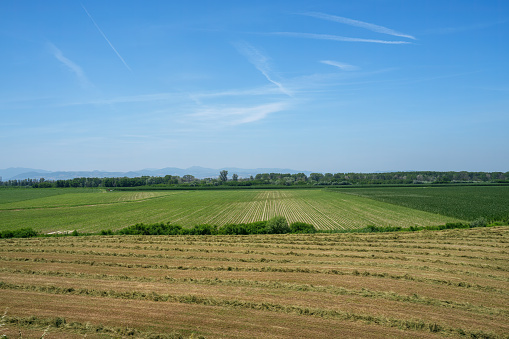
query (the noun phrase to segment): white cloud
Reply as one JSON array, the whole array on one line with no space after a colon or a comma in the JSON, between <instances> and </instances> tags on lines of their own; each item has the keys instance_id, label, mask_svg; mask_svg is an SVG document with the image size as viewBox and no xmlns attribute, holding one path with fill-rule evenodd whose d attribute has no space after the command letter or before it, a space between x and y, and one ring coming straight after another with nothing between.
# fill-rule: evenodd
<instances>
[{"instance_id":1,"label":"white cloud","mask_svg":"<svg viewBox=\"0 0 509 339\"><path fill-rule=\"evenodd\" d=\"M280 91L289 96L292 96L291 92L286 89L281 83L273 79L272 70L270 66L268 57L263 54L257 49L251 45L245 42L241 42L236 44L235 45L238 51L246 57L266 78L270 82L277 86L280 90Z\"/></svg>"},{"instance_id":2,"label":"white cloud","mask_svg":"<svg viewBox=\"0 0 509 339\"><path fill-rule=\"evenodd\" d=\"M307 33L291 32L272 32L271 35L277 35L293 37L302 38L316 39L321 40L331 40L335 41L356 42L378 43L381 44L410 44L406 41L399 41L381 40L373 39L353 38L334 35L322 34Z\"/></svg>"},{"instance_id":3,"label":"white cloud","mask_svg":"<svg viewBox=\"0 0 509 339\"><path fill-rule=\"evenodd\" d=\"M322 60L321 63L337 67L341 69L341 70L350 71L358 70L359 68L356 66L351 65L335 61L327 60Z\"/></svg>"},{"instance_id":4,"label":"white cloud","mask_svg":"<svg viewBox=\"0 0 509 339\"><path fill-rule=\"evenodd\" d=\"M197 112L187 115L194 120L206 122L214 121L216 124L223 125L236 125L254 122L264 119L270 114L282 111L288 108L288 102L276 102L250 107L212 107L200 109Z\"/></svg>"},{"instance_id":5,"label":"white cloud","mask_svg":"<svg viewBox=\"0 0 509 339\"><path fill-rule=\"evenodd\" d=\"M415 40L416 38L414 36L398 32L392 29L382 26L377 25L370 23L365 22L328 14L316 12L310 12L306 13L301 14L321 19L337 22L353 26L359 27L370 30L374 32L386 34Z\"/></svg>"},{"instance_id":6,"label":"white cloud","mask_svg":"<svg viewBox=\"0 0 509 339\"><path fill-rule=\"evenodd\" d=\"M74 73L80 82L82 86L85 86L89 84L88 80L86 76L81 67L76 64L64 56L61 50L56 47L56 46L50 43L48 43L48 45L51 51L55 58L67 67L70 71Z\"/></svg>"}]
</instances>

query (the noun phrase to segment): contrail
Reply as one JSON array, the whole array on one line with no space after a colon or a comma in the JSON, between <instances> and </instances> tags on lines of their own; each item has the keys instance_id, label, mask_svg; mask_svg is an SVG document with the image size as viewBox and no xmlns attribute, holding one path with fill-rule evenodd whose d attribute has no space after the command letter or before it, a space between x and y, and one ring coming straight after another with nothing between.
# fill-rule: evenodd
<instances>
[{"instance_id":1,"label":"contrail","mask_svg":"<svg viewBox=\"0 0 509 339\"><path fill-rule=\"evenodd\" d=\"M84 6L85 5L81 4L82 7L95 26L104 38L108 43L113 50L117 55L122 62L126 67L128 69L131 71L133 71L118 52L113 45L109 40L101 29L97 24L90 14Z\"/></svg>"},{"instance_id":2,"label":"contrail","mask_svg":"<svg viewBox=\"0 0 509 339\"><path fill-rule=\"evenodd\" d=\"M390 44L408 44L411 42L403 41L392 41L372 39L354 38L333 35L323 34L304 33L292 32L273 32L267 34L303 38L317 39L326 40L341 41L352 42L365 42L369 43Z\"/></svg>"},{"instance_id":3,"label":"contrail","mask_svg":"<svg viewBox=\"0 0 509 339\"><path fill-rule=\"evenodd\" d=\"M410 35L402 33L396 31L383 26L381 26L369 23L343 17L316 12L310 12L306 13L301 14L317 18L341 23L366 29L376 32L416 40L416 38Z\"/></svg>"}]
</instances>

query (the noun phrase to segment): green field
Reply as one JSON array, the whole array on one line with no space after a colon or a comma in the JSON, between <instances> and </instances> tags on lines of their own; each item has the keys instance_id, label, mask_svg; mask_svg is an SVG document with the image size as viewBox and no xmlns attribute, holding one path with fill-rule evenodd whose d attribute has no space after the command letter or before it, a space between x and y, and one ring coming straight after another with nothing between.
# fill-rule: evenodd
<instances>
[{"instance_id":1,"label":"green field","mask_svg":"<svg viewBox=\"0 0 509 339\"><path fill-rule=\"evenodd\" d=\"M289 222L300 221L312 224L320 230L364 228L368 225L409 227L444 224L448 222L469 221L482 216L492 219L502 220L509 216L509 187L467 187L340 189L265 190L171 191L108 191L104 189L0 189L0 230L9 230L26 227L45 232L68 231L94 232L104 229L114 230L138 223L169 222L187 227L205 223L221 226L230 223L244 223L268 219L277 215L284 216Z\"/></svg>"},{"instance_id":2,"label":"green field","mask_svg":"<svg viewBox=\"0 0 509 339\"><path fill-rule=\"evenodd\" d=\"M480 217L483 217L489 220L505 220L509 219L509 186L453 186L451 187L404 187L382 188L368 188L341 190L340 191L389 203L429 212L448 216L465 220L473 220Z\"/></svg>"}]
</instances>

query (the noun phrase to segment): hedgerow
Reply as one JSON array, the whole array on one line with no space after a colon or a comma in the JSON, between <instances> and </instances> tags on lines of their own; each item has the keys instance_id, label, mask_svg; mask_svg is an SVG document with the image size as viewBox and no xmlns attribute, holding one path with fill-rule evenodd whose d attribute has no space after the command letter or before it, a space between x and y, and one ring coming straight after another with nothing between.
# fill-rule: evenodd
<instances>
[{"instance_id":1,"label":"hedgerow","mask_svg":"<svg viewBox=\"0 0 509 339\"><path fill-rule=\"evenodd\" d=\"M482 227L495 226L499 226L507 224L507 221L503 221L495 222L489 224L483 216L469 223L463 223L459 222L453 223L446 223L445 225L423 226L412 226L405 228L398 226L387 226L385 227L381 226L369 225L363 228L350 230L331 230L319 231L325 233L369 233L392 232L413 232L425 230L436 231L450 229L461 229Z\"/></svg>"},{"instance_id":2,"label":"hedgerow","mask_svg":"<svg viewBox=\"0 0 509 339\"><path fill-rule=\"evenodd\" d=\"M299 222L289 225L285 218L281 216L277 216L266 221L260 221L251 223L229 224L220 227L216 225L204 224L196 225L191 228L184 228L178 225L174 225L170 223L165 223L146 224L140 223L121 229L116 232L109 230L104 230L99 233L105 235L119 234L120 235L239 235L262 234L277 234L300 233L315 233L316 231L313 225Z\"/></svg>"},{"instance_id":3,"label":"hedgerow","mask_svg":"<svg viewBox=\"0 0 509 339\"><path fill-rule=\"evenodd\" d=\"M176 225L169 223L158 223L150 224L138 223L113 232L111 229L102 230L97 234L102 235L242 235L265 234L308 234L320 232L321 233L364 233L397 232L413 232L425 230L438 231L436 230L471 228L506 225L509 220L498 221L490 223L483 217L477 219L467 224L459 222L442 225L426 226L411 226L407 228L396 226L381 226L369 225L363 228L358 229L340 230L322 230L318 231L312 224L301 222L294 222L289 225L285 218L280 216L276 216L266 221L259 221L250 223L228 224L221 226L206 224L200 224L190 228L184 228L180 225ZM41 234L31 228L21 228L23 229L0 231L0 239L5 238L27 238L39 236L78 236L93 235L90 233L82 233L75 230L71 232L51 234Z\"/></svg>"},{"instance_id":4,"label":"hedgerow","mask_svg":"<svg viewBox=\"0 0 509 339\"><path fill-rule=\"evenodd\" d=\"M38 236L36 235L40 234L31 228L21 228L23 229L0 231L0 238L28 238Z\"/></svg>"}]
</instances>

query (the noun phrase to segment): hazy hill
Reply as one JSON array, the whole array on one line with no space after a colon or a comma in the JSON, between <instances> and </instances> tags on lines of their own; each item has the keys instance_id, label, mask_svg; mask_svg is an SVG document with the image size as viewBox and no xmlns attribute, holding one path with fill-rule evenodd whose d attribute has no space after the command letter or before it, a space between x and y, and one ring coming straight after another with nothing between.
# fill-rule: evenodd
<instances>
[{"instance_id":1,"label":"hazy hill","mask_svg":"<svg viewBox=\"0 0 509 339\"><path fill-rule=\"evenodd\" d=\"M0 175L3 181L11 180L34 179L44 178L47 180L62 180L80 177L129 177L152 176L161 176L170 175L177 176L192 175L198 179L218 177L221 170L227 170L230 177L234 172L242 178L253 176L260 173L304 173L309 176L310 171L299 171L290 169L270 168L243 169L241 168L227 167L219 169L206 168L195 166L185 169L170 167L159 169L144 169L137 171L122 172L94 171L50 171L26 168L16 168L0 169Z\"/></svg>"}]
</instances>

